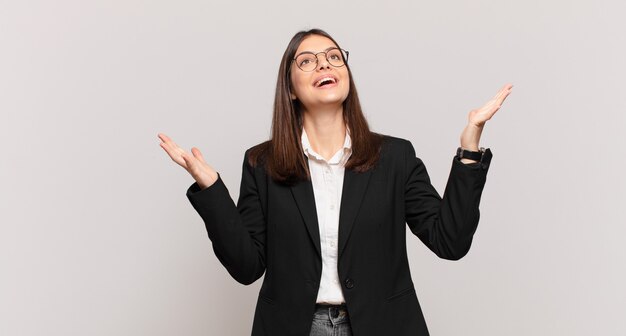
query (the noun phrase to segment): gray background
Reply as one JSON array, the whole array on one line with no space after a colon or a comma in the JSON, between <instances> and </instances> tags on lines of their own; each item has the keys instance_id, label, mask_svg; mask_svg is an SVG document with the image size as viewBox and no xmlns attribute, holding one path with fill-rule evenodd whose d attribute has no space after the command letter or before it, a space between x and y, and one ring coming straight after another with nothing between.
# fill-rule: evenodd
<instances>
[{"instance_id":1,"label":"gray background","mask_svg":"<svg viewBox=\"0 0 626 336\"><path fill-rule=\"evenodd\" d=\"M235 200L238 194L244 150L268 138L278 62L291 36L298 30L321 26L351 52L351 65L368 120L375 131L409 139L425 162L435 187L442 192L468 111L485 103L507 82L514 84L512 93L484 131L481 144L495 153L481 204L482 218L470 253L458 263L437 259L416 237L408 235L411 270L431 335L625 335L626 266L624 197L625 89L624 6L621 1L392 1L384 5L373 1L300 2L132 1L19 1L0 1L0 197L0 335L245 335L250 333L255 301L261 281L246 287L234 282L215 258L202 221L184 195L193 179L158 146L157 132L165 132L187 150L196 145L222 175Z\"/></svg>"}]
</instances>

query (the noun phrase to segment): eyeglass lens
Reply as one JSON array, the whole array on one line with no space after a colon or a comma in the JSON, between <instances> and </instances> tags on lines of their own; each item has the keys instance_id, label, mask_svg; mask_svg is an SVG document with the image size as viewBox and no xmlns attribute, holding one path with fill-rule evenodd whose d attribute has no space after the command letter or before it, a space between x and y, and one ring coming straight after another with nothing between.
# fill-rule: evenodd
<instances>
[{"instance_id":1,"label":"eyeglass lens","mask_svg":"<svg viewBox=\"0 0 626 336\"><path fill-rule=\"evenodd\" d=\"M316 68L318 61L317 55L321 54L325 54L328 62L335 67L339 67L345 65L344 59L344 55L340 49L335 48L329 50L325 52L321 52L317 54L309 53L303 53L298 56L295 61L299 68L304 71L312 71Z\"/></svg>"}]
</instances>

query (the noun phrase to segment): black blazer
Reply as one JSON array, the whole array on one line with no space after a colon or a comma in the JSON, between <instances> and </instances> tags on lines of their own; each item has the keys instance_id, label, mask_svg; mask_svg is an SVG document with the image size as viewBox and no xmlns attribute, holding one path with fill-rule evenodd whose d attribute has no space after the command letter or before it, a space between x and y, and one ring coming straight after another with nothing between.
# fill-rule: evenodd
<instances>
[{"instance_id":1,"label":"black blazer","mask_svg":"<svg viewBox=\"0 0 626 336\"><path fill-rule=\"evenodd\" d=\"M345 170L339 222L338 272L354 336L386 335L403 336L429 335L415 291L409 269L406 247L406 224L421 241L440 258L458 260L468 252L479 220L479 203L492 155L488 148L481 163L464 164L454 157L443 200L431 184L425 167L409 141L385 135L379 163L370 171L363 173ZM188 198L205 223L215 254L234 279L243 284L251 284L265 274L256 305L252 331L253 336L309 335L320 281L322 267L319 231L311 180L290 187L275 183L266 174L262 166L253 167L247 163L249 148L244 156L241 186L236 207L221 178L203 191L195 182L187 191Z\"/></svg>"}]
</instances>

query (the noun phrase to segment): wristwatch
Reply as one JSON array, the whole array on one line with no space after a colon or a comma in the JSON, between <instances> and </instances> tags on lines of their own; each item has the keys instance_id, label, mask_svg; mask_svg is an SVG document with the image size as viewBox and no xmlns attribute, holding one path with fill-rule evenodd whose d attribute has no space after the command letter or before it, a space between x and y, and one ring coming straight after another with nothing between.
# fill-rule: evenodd
<instances>
[{"instance_id":1,"label":"wristwatch","mask_svg":"<svg viewBox=\"0 0 626 336\"><path fill-rule=\"evenodd\" d=\"M463 147L458 147L456 155L459 160L463 158L465 158L481 162L485 153L485 148L481 147L480 147L479 151L471 151L461 148Z\"/></svg>"}]
</instances>

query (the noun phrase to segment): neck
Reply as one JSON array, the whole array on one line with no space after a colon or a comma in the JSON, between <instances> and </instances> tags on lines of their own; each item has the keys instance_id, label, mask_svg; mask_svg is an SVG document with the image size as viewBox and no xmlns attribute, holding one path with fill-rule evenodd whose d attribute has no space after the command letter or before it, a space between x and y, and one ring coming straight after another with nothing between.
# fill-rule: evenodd
<instances>
[{"instance_id":1,"label":"neck","mask_svg":"<svg viewBox=\"0 0 626 336\"><path fill-rule=\"evenodd\" d=\"M328 160L340 149L342 148L345 140L346 130L346 126L343 117L343 107L331 109L318 109L313 112L303 111L303 125L312 148L316 152Z\"/></svg>"}]
</instances>

